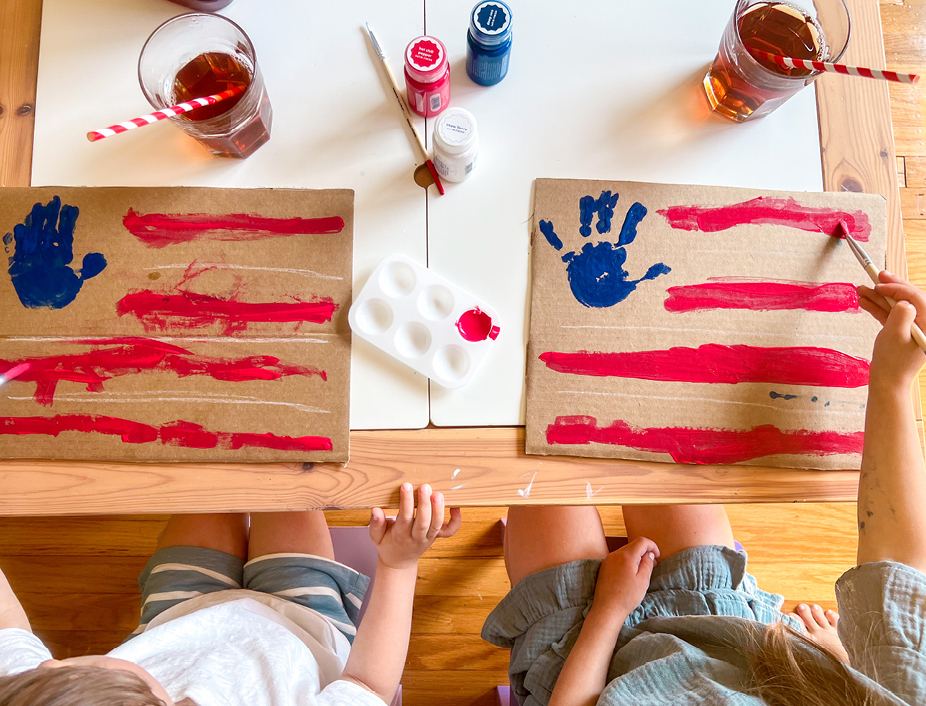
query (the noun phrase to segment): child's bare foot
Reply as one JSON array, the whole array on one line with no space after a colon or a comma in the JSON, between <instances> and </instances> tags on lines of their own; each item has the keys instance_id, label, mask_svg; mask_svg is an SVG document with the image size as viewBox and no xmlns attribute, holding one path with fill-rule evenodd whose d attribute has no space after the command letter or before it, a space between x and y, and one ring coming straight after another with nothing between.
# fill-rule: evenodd
<instances>
[{"instance_id":1,"label":"child's bare foot","mask_svg":"<svg viewBox=\"0 0 926 706\"><path fill-rule=\"evenodd\" d=\"M809 606L805 604L798 605L794 614L802 623L810 639L818 645L827 649L843 662L849 663L848 656L838 636L836 627L840 616L833 610L824 610L818 605Z\"/></svg>"}]
</instances>

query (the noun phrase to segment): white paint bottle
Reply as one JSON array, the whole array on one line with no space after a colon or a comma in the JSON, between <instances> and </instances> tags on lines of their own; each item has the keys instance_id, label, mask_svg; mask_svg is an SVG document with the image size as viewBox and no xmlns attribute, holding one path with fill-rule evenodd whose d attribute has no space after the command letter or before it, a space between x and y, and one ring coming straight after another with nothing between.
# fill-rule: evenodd
<instances>
[{"instance_id":1,"label":"white paint bottle","mask_svg":"<svg viewBox=\"0 0 926 706\"><path fill-rule=\"evenodd\" d=\"M474 116L467 110L455 107L448 109L437 118L433 131L434 163L436 170L443 180L454 182L461 182L468 178L475 166L479 145L477 125Z\"/></svg>"}]
</instances>

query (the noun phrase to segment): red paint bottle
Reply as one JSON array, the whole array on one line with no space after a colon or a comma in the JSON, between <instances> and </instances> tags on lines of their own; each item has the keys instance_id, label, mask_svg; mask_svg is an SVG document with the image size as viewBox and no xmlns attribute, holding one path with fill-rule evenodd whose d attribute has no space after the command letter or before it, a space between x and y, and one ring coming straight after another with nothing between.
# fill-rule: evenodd
<instances>
[{"instance_id":1,"label":"red paint bottle","mask_svg":"<svg viewBox=\"0 0 926 706\"><path fill-rule=\"evenodd\" d=\"M420 36L408 44L405 54L405 74L408 104L411 110L424 117L428 117L436 115L448 107L450 96L450 68L446 49L440 40L429 36Z\"/></svg>"}]
</instances>

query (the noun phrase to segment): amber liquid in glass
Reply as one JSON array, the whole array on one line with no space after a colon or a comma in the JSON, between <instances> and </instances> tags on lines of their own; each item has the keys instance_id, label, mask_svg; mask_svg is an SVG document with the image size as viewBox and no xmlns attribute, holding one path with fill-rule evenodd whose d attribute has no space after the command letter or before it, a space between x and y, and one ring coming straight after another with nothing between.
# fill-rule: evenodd
<instances>
[{"instance_id":1,"label":"amber liquid in glass","mask_svg":"<svg viewBox=\"0 0 926 706\"><path fill-rule=\"evenodd\" d=\"M823 32L817 21L795 6L780 2L762 2L754 5L738 19L737 25L739 36L746 50L755 49L787 57L809 60L825 60L827 48ZM749 57L739 56L738 67L731 66L731 53L722 46L708 74L710 91L721 105L714 109L734 119L745 119L768 101L781 102L804 86L804 82L795 79L793 86L776 89L762 86L762 77L755 74L762 71L750 62ZM780 76L797 79L814 73L806 68L782 68L769 59L751 55L763 68Z\"/></svg>"},{"instance_id":2,"label":"amber liquid in glass","mask_svg":"<svg viewBox=\"0 0 926 706\"><path fill-rule=\"evenodd\" d=\"M231 112L249 93L245 92L211 105L200 107L179 116L183 120L198 123L213 121L207 131L217 137L197 137L213 154L222 156L247 157L268 140L272 109L264 94L253 118L243 123L239 122L240 116ZM208 52L199 55L182 67L177 73L174 80L174 99L179 103L219 93L235 87L250 87L253 78L251 70L232 55L219 52Z\"/></svg>"}]
</instances>

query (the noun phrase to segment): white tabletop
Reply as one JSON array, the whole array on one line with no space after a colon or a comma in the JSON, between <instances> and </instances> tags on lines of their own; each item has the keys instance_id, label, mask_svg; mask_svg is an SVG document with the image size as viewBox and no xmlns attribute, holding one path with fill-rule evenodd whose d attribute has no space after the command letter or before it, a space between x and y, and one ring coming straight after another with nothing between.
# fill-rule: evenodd
<instances>
[{"instance_id":1,"label":"white tabletop","mask_svg":"<svg viewBox=\"0 0 926 706\"><path fill-rule=\"evenodd\" d=\"M469 181L448 185L447 196L425 195L411 180L413 149L361 30L365 20L372 24L400 81L405 43L424 31L424 0L354 0L342 3L315 3L296 0L237 0L222 12L245 28L255 45L274 110L273 139L246 161L216 159L170 126L155 126L91 145L83 133L149 111L134 72L143 41L160 22L184 9L165 0L44 0L33 167L33 185L200 185L248 187L354 188L355 196L354 287L358 291L379 259L397 251L420 261L499 310L502 333L470 384L458 390L444 390L428 381L355 336L353 344L351 428L413 428L427 425L495 425L523 423L524 359L528 319L529 230L533 179L543 177L657 181L793 190L823 189L814 91L805 90L770 117L740 126L709 114L700 84L732 9L731 0L565 3L548 0L512 3L514 36L510 75L499 85L486 88L470 82L465 71L465 36L472 0L427 2L427 30L446 44L452 63L452 104L470 109L478 121L481 140L479 163Z\"/></svg>"}]
</instances>

